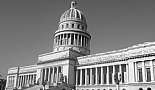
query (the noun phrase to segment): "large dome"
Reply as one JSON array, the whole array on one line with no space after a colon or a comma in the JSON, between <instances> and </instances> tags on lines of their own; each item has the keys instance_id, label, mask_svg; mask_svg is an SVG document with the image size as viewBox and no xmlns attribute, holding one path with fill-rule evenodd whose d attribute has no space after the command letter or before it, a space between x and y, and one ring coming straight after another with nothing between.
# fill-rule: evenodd
<instances>
[{"instance_id":1,"label":"large dome","mask_svg":"<svg viewBox=\"0 0 155 90\"><path fill-rule=\"evenodd\" d=\"M69 20L73 20L83 22L84 22L85 24L86 20L84 15L80 10L76 9L75 4L76 6L76 2L72 2L71 4L71 8L70 9L66 11L61 15L60 22L68 21Z\"/></svg>"}]
</instances>

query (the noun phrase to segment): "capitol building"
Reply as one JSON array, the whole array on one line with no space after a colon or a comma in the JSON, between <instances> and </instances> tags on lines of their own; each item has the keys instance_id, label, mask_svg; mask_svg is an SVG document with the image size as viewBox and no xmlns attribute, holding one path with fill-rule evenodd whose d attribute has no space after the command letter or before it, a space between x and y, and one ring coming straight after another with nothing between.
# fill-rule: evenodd
<instances>
[{"instance_id":1,"label":"capitol building","mask_svg":"<svg viewBox=\"0 0 155 90\"><path fill-rule=\"evenodd\" d=\"M83 13L77 9L75 0L71 2L71 7L61 15L57 30L55 31L53 39L54 39L53 52L45 53L38 56L38 61L34 65L14 67L8 69L7 82L6 86L6 90L30 90L34 87L34 90L44 90L42 89L51 90L119 90L155 90L155 42L147 42L129 47L119 50L102 53L90 54L90 46L91 36L87 29L87 25L86 18Z\"/></svg>"}]
</instances>

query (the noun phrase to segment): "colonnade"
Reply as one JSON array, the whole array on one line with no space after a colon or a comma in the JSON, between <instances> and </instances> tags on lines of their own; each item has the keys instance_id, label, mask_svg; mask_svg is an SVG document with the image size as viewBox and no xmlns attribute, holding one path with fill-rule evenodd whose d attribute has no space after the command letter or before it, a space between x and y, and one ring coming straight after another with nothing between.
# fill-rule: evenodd
<instances>
[{"instance_id":1,"label":"colonnade","mask_svg":"<svg viewBox=\"0 0 155 90\"><path fill-rule=\"evenodd\" d=\"M15 80L15 76L9 76L7 79L7 87L14 87Z\"/></svg>"},{"instance_id":2,"label":"colonnade","mask_svg":"<svg viewBox=\"0 0 155 90\"><path fill-rule=\"evenodd\" d=\"M30 85L33 85L36 82L36 74L27 74L27 75L20 75L20 76L18 76L18 79L17 79L17 76L8 76L7 85L6 87L17 87L18 88L26 87ZM18 81L17 80L18 80ZM17 86L16 86L17 85Z\"/></svg>"},{"instance_id":3,"label":"colonnade","mask_svg":"<svg viewBox=\"0 0 155 90\"><path fill-rule=\"evenodd\" d=\"M63 33L65 34L61 34L55 37L54 42L55 45L72 45L81 46L88 47L89 49L89 45L90 41L89 38L83 35L74 33Z\"/></svg>"},{"instance_id":4,"label":"colonnade","mask_svg":"<svg viewBox=\"0 0 155 90\"><path fill-rule=\"evenodd\" d=\"M41 82L43 85L44 82L49 85L53 85L52 84L60 82L60 78L62 74L62 67L60 66L56 66L58 67L50 67L42 68L41 71L41 75L40 73L41 77Z\"/></svg>"},{"instance_id":5,"label":"colonnade","mask_svg":"<svg viewBox=\"0 0 155 90\"><path fill-rule=\"evenodd\" d=\"M87 68L77 69L76 72L76 85L91 85L106 84L115 84L114 77L115 74L117 73L121 73L121 77L122 79L120 83L126 83L127 81L128 74L127 73L128 68L127 64L122 64L120 65L113 65L107 66Z\"/></svg>"},{"instance_id":6,"label":"colonnade","mask_svg":"<svg viewBox=\"0 0 155 90\"><path fill-rule=\"evenodd\" d=\"M79 23L72 23L74 22L70 23L72 22L68 22L66 23L62 23L60 24L58 29L60 30L69 29L75 29L86 30L87 28L85 27L87 26Z\"/></svg>"},{"instance_id":7,"label":"colonnade","mask_svg":"<svg viewBox=\"0 0 155 90\"><path fill-rule=\"evenodd\" d=\"M29 74L25 75L21 75L18 77L18 81L17 85L18 89L20 87L26 87L30 85L34 85L36 81L36 74Z\"/></svg>"},{"instance_id":8,"label":"colonnade","mask_svg":"<svg viewBox=\"0 0 155 90\"><path fill-rule=\"evenodd\" d=\"M135 75L135 81L138 82L148 82L155 81L155 60L148 60L146 61L139 61L134 63Z\"/></svg>"}]
</instances>

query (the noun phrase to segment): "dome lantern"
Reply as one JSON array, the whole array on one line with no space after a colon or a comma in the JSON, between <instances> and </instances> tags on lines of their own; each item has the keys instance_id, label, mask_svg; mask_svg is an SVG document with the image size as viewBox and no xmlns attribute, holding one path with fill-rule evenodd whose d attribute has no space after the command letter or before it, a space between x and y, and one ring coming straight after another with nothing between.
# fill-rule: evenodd
<instances>
[{"instance_id":1,"label":"dome lantern","mask_svg":"<svg viewBox=\"0 0 155 90\"><path fill-rule=\"evenodd\" d=\"M72 1L71 4L71 8L76 8L76 7L77 2L76 1Z\"/></svg>"},{"instance_id":2,"label":"dome lantern","mask_svg":"<svg viewBox=\"0 0 155 90\"><path fill-rule=\"evenodd\" d=\"M72 1L71 4L71 5L70 9L69 9L62 14L60 18L60 23L63 22L70 20L78 21L81 22L86 23L86 19L84 15L81 11L76 8L77 2L76 1Z\"/></svg>"}]
</instances>

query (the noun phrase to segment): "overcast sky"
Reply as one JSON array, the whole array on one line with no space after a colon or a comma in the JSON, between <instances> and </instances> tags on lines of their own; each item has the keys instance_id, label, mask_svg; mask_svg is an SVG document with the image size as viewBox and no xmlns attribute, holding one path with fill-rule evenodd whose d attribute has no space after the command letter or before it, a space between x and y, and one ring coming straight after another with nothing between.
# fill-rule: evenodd
<instances>
[{"instance_id":1,"label":"overcast sky","mask_svg":"<svg viewBox=\"0 0 155 90\"><path fill-rule=\"evenodd\" d=\"M53 43L53 35L57 28L60 16L65 11L70 8L70 0L0 0L0 71L3 75L7 75L7 69L13 67L20 65L20 66L36 64L37 60L37 55L52 51ZM155 0L78 0L78 9L82 11L85 15L87 19L88 30L92 36L91 45L91 54L99 53L104 52L126 48L133 45L145 42L151 42L155 41Z\"/></svg>"}]
</instances>

